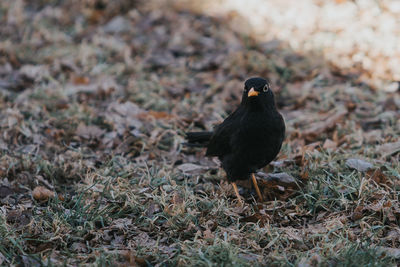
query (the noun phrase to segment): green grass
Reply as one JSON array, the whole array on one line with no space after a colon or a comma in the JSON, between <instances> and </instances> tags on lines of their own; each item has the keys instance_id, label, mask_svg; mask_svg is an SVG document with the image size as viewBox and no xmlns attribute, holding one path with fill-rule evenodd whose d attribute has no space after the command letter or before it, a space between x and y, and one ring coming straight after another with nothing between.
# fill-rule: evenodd
<instances>
[{"instance_id":1,"label":"green grass","mask_svg":"<svg viewBox=\"0 0 400 267\"><path fill-rule=\"evenodd\" d=\"M24 8L20 11L27 16L38 15L24 38L6 23L13 40L1 43L0 61L13 67L4 71L6 79L20 74L21 66L32 64L44 67L49 72L44 77L34 76L34 83L20 92L0 93L0 193L7 195L0 200L0 265L9 266L40 263L44 266L108 266L113 265L172 266L395 266L400 261L378 248L399 248L400 241L392 236L399 230L399 198L400 180L398 154L383 158L376 145L399 140L399 130L394 117L375 126L380 136L376 141L371 136L371 129L364 130L360 124L367 119L376 119L386 111L382 105L390 96L360 85L356 79L335 76L327 64L313 54L300 55L285 45L267 52L253 38L234 33L221 21L171 8L161 8L156 12L143 5L123 16L132 24L127 33L107 34L102 27L115 16L120 1L116 1L97 17L94 5L78 3L67 7L62 1L51 2L52 7L61 9L61 18L56 20L45 12L38 13L47 3L42 3L35 9ZM257 75L271 77L279 108L286 118L287 134L278 161L286 160L282 166L265 168L265 172L284 172L296 178L299 188L267 187L268 201L258 203L250 183L241 185L244 206L240 207L224 173L213 160L204 158L204 150L182 147L185 131L211 129L239 104L243 82L247 77ZM326 121L326 114L346 106L351 101L358 106L320 134L306 140L301 134L313 124ZM91 85L103 85L101 81L113 79L121 90L95 90L91 92L66 93L67 86L79 86L73 82L76 77L88 77ZM376 183L366 173L350 169L345 163L348 158L364 159L381 171L386 180L385 184ZM154 54L171 53L175 50L174 65L155 69L147 59ZM218 56L225 58L214 70L194 70L189 67L201 60ZM99 127L105 133L93 138L80 137L76 132L80 124ZM37 186L43 186L55 193L55 197L42 201L34 200L32 193ZM140 107L139 115L130 110L124 115L109 109L110 105L123 105L128 101ZM204 167L189 173L182 172L178 167L186 162ZM323 146L327 138L338 141L337 148L326 150ZM313 142L322 142L306 152L302 161L302 149ZM66 41L57 40L57 32L72 37ZM139 129L133 128L130 120L138 120L143 126ZM9 4L1 2L0 13L8 12ZM238 48L230 49L233 43L239 44ZM194 29L189 36L186 29Z\"/></svg>"}]
</instances>

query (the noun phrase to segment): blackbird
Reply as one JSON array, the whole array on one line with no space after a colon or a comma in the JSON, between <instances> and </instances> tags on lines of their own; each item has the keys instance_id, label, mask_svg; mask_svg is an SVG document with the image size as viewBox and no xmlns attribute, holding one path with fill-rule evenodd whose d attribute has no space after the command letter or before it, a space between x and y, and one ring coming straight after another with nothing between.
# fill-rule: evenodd
<instances>
[{"instance_id":1,"label":"blackbird","mask_svg":"<svg viewBox=\"0 0 400 267\"><path fill-rule=\"evenodd\" d=\"M207 147L206 156L217 156L221 162L222 167L226 172L228 181L232 182L238 200L242 203L235 181L248 179L251 177L258 196L262 202L263 199L254 174L256 170L265 166L273 160L277 155L281 148L285 133L285 124L282 115L277 111L273 93L270 85L268 81L262 78L257 77L248 79L245 83L241 102L239 107L211 132L189 132L185 134L188 141L188 145Z\"/></svg>"}]
</instances>

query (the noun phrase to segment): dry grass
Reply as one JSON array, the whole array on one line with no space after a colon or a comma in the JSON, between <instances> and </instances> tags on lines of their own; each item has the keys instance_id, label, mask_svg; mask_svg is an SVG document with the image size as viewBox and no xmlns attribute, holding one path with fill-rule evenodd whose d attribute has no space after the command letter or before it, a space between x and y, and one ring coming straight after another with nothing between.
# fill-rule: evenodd
<instances>
[{"instance_id":1,"label":"dry grass","mask_svg":"<svg viewBox=\"0 0 400 267\"><path fill-rule=\"evenodd\" d=\"M222 20L169 8L158 9L129 1L104 1L101 5L86 1L9 1L0 4L0 53L0 265L51 266L88 264L92 265L175 266L379 266L399 264L400 227L399 183L399 94L373 90L359 82L357 76L339 74L314 53L299 54L283 43L260 43L250 37L233 32ZM287 137L278 159L264 172L285 173L295 178L298 186L263 181L263 192L268 200L263 203L254 201L255 194L246 182L240 187L247 203L242 207L237 205L231 186L225 181L223 172L214 161L203 157L204 150L182 147L184 131L210 129L230 113L239 102L244 79L254 75L269 77L273 83L278 105L287 122ZM357 167L348 159L360 159Z\"/></svg>"}]
</instances>

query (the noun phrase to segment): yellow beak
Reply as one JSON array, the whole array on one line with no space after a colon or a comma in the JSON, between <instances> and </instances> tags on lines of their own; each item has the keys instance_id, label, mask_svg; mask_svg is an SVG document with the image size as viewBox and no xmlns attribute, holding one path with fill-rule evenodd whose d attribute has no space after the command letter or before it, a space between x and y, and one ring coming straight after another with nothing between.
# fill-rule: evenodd
<instances>
[{"instance_id":1,"label":"yellow beak","mask_svg":"<svg viewBox=\"0 0 400 267\"><path fill-rule=\"evenodd\" d=\"M251 88L249 92L248 93L248 97L257 96L258 96L259 92L255 91L254 88Z\"/></svg>"}]
</instances>

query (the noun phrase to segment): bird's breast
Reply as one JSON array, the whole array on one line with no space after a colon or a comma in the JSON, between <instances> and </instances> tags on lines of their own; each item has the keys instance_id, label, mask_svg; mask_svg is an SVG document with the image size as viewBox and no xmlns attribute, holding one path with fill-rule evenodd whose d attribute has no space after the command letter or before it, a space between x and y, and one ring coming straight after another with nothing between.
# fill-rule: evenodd
<instances>
[{"instance_id":1,"label":"bird's breast","mask_svg":"<svg viewBox=\"0 0 400 267\"><path fill-rule=\"evenodd\" d=\"M243 116L240 126L238 137L241 141L239 142L243 146L241 149L245 155L255 162L260 161L264 162L272 160L280 150L281 144L283 139L284 131L281 126L283 122L279 113L275 114L261 113L250 113Z\"/></svg>"}]
</instances>

